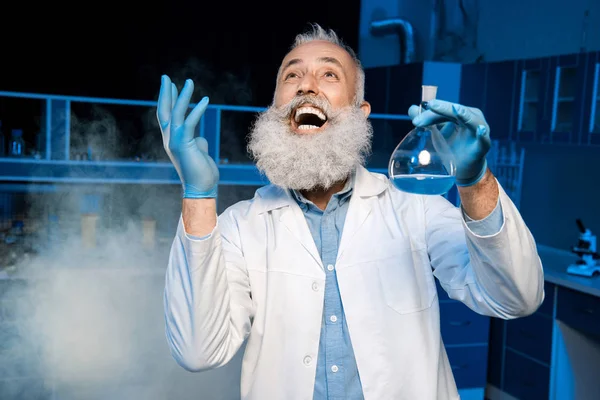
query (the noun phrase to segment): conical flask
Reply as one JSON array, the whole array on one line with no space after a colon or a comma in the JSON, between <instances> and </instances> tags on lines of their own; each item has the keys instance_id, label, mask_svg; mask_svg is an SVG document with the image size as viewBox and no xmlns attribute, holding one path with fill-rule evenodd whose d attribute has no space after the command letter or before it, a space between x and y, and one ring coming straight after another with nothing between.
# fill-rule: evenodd
<instances>
[{"instance_id":1,"label":"conical flask","mask_svg":"<svg viewBox=\"0 0 600 400\"><path fill-rule=\"evenodd\" d=\"M441 133L434 125L426 128L417 127L408 133L395 149L390 157L389 166L389 178L398 189L410 193L426 195L442 195L448 192L455 183L456 175L456 163L450 148ZM435 99L437 92L437 86L423 86L422 103Z\"/></svg>"}]
</instances>

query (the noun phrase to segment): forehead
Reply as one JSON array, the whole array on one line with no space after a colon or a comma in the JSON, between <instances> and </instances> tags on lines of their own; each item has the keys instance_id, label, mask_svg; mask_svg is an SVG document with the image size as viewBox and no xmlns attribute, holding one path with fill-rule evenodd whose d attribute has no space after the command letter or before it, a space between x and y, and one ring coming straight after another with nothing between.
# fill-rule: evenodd
<instances>
[{"instance_id":1,"label":"forehead","mask_svg":"<svg viewBox=\"0 0 600 400\"><path fill-rule=\"evenodd\" d=\"M325 41L313 41L298 46L292 50L287 54L282 62L281 67L283 70L291 62L295 64L303 64L322 63L323 60L334 59L338 61L343 69L347 71L353 71L354 62L352 58L346 50L332 43Z\"/></svg>"}]
</instances>

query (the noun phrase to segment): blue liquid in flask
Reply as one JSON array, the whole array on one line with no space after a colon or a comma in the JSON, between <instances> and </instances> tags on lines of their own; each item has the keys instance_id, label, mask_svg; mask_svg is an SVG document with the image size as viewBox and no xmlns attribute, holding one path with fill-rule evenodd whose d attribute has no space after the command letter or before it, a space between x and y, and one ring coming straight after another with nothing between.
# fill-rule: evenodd
<instances>
[{"instance_id":1,"label":"blue liquid in flask","mask_svg":"<svg viewBox=\"0 0 600 400\"><path fill-rule=\"evenodd\" d=\"M427 195L442 195L448 192L455 183L455 177L446 175L420 174L403 174L390 177L395 187L402 191L412 193L417 193Z\"/></svg>"}]
</instances>

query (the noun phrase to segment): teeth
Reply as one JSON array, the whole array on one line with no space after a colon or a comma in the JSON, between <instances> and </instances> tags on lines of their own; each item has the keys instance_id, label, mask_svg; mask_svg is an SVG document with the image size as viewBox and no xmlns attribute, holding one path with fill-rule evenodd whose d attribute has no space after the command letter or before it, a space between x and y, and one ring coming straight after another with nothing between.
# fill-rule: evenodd
<instances>
[{"instance_id":1,"label":"teeth","mask_svg":"<svg viewBox=\"0 0 600 400\"><path fill-rule=\"evenodd\" d=\"M300 125L299 124L298 129L303 130L318 129L318 127L314 125Z\"/></svg>"},{"instance_id":2,"label":"teeth","mask_svg":"<svg viewBox=\"0 0 600 400\"><path fill-rule=\"evenodd\" d=\"M308 113L313 114L319 117L322 121L326 121L326 117L323 112L318 109L314 107L306 106L304 106L299 108L296 110L295 119L297 123L300 115Z\"/></svg>"}]
</instances>

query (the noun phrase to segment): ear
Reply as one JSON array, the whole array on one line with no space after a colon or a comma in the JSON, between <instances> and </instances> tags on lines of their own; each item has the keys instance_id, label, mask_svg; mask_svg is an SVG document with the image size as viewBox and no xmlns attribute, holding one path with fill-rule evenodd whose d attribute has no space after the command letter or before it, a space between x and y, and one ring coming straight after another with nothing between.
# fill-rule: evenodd
<instances>
[{"instance_id":1,"label":"ear","mask_svg":"<svg viewBox=\"0 0 600 400\"><path fill-rule=\"evenodd\" d=\"M365 101L363 101L360 106L360 107L363 112L365 116L367 119L371 112L371 107L369 102Z\"/></svg>"}]
</instances>

